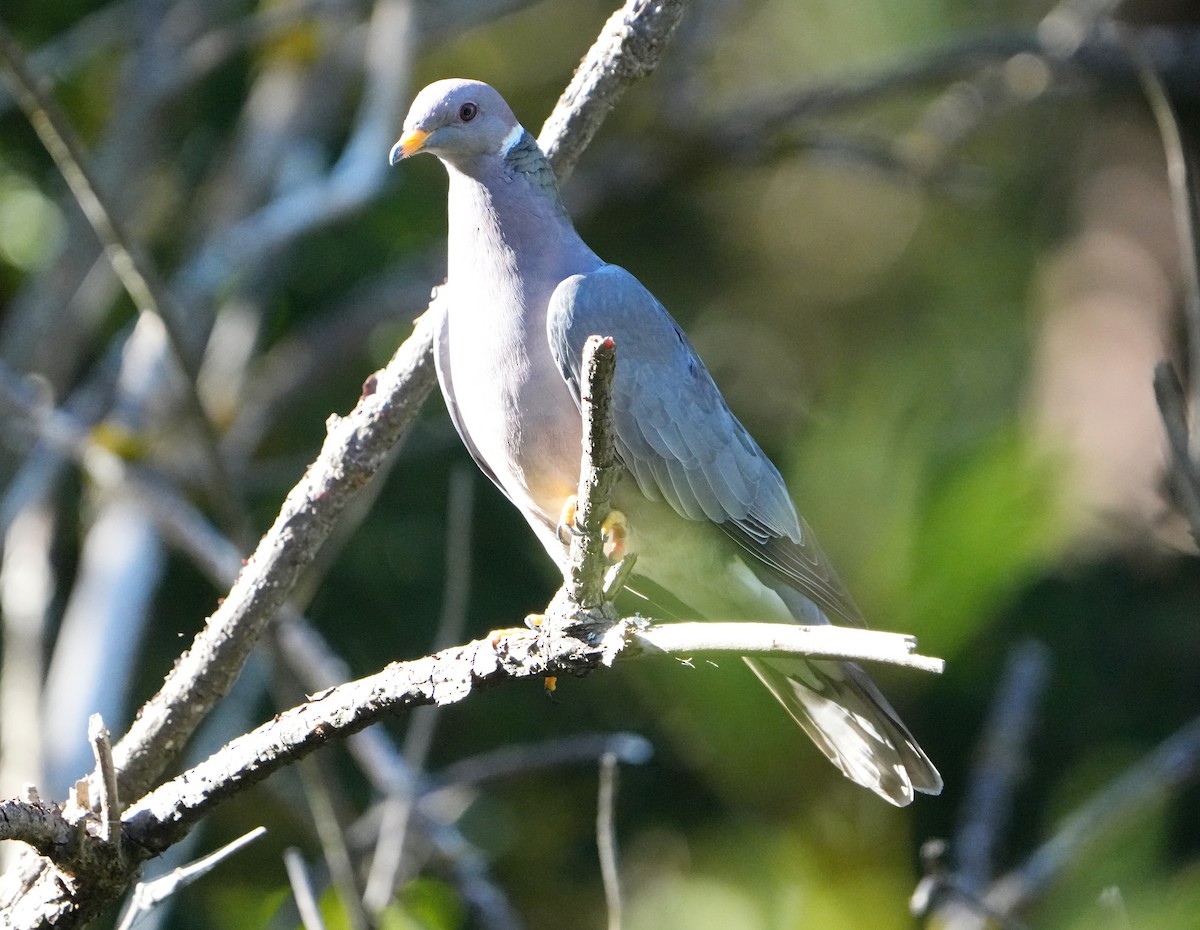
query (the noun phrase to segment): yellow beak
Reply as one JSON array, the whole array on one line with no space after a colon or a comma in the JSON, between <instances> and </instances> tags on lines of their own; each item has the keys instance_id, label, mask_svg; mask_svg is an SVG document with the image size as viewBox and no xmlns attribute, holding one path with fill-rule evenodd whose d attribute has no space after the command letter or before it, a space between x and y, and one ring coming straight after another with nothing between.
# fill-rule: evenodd
<instances>
[{"instance_id":1,"label":"yellow beak","mask_svg":"<svg viewBox=\"0 0 1200 930\"><path fill-rule=\"evenodd\" d=\"M402 159L418 153L421 151L430 132L414 128L403 133L391 150L389 160L391 165L395 165Z\"/></svg>"}]
</instances>

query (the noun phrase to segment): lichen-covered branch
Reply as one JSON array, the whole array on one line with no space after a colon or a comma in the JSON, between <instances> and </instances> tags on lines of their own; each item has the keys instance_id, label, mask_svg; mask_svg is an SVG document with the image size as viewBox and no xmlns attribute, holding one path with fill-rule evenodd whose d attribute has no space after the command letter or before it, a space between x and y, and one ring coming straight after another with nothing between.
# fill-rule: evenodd
<instances>
[{"instance_id":1,"label":"lichen-covered branch","mask_svg":"<svg viewBox=\"0 0 1200 930\"><path fill-rule=\"evenodd\" d=\"M662 51L677 26L686 6L685 0L628 0L607 21L598 38L585 56L542 129L538 141L561 181L565 180L609 113L629 86L654 71L662 57Z\"/></svg>"},{"instance_id":2,"label":"lichen-covered branch","mask_svg":"<svg viewBox=\"0 0 1200 930\"><path fill-rule=\"evenodd\" d=\"M609 500L622 468L617 456L611 410L612 386L616 363L616 344L611 338L593 335L585 343L582 360L583 382L581 396L583 431L580 479L576 499L575 525L569 548L568 568L564 573L564 591L569 601L584 609L599 609L604 601L604 579L608 567L604 554L603 525L610 512Z\"/></svg>"},{"instance_id":3,"label":"lichen-covered branch","mask_svg":"<svg viewBox=\"0 0 1200 930\"><path fill-rule=\"evenodd\" d=\"M387 367L375 376L373 388L347 417L332 416L327 425L327 438L317 459L288 496L273 526L264 536L229 593L188 650L180 658L157 694L142 708L135 723L114 749L122 797L138 797L172 758L166 747L180 745L213 703L226 692L265 625L283 603L302 569L311 561L351 496L368 481L399 437L406 431L435 382L429 350L433 323L427 315L418 321L414 335L401 346Z\"/></svg>"},{"instance_id":4,"label":"lichen-covered branch","mask_svg":"<svg viewBox=\"0 0 1200 930\"><path fill-rule=\"evenodd\" d=\"M941 661L913 654L912 638L885 632L827 626L805 627L788 624L724 623L649 624L644 621L621 621L591 642L524 629L507 630L415 660L393 663L377 674L328 689L310 701L285 712L223 748L219 753L147 795L125 812L125 841L145 858L176 842L217 804L334 739L343 738L388 715L412 706L457 704L479 688L527 679L585 674L624 655L657 654L687 659L702 654L782 654L861 661L880 661L930 671L941 671Z\"/></svg>"}]
</instances>

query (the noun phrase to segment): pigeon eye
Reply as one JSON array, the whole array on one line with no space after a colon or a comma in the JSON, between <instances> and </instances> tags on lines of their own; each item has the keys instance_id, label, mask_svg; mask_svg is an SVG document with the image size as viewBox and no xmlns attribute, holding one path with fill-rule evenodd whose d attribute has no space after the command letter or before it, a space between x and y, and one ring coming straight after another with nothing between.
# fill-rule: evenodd
<instances>
[{"instance_id":1,"label":"pigeon eye","mask_svg":"<svg viewBox=\"0 0 1200 930\"><path fill-rule=\"evenodd\" d=\"M475 118L478 113L478 107L475 103L467 102L462 105L458 112L459 119L463 122L468 122Z\"/></svg>"}]
</instances>

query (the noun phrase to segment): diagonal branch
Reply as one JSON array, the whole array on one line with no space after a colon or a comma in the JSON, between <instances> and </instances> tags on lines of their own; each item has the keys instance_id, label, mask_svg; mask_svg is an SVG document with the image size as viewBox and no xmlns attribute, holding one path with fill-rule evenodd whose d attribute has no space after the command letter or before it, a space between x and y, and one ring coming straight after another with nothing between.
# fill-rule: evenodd
<instances>
[{"instance_id":1,"label":"diagonal branch","mask_svg":"<svg viewBox=\"0 0 1200 930\"><path fill-rule=\"evenodd\" d=\"M541 130L538 141L560 180L565 180L609 113L629 86L654 71L662 57L663 50L679 22L686 6L685 0L627 0L623 7L612 14L579 66Z\"/></svg>"},{"instance_id":2,"label":"diagonal branch","mask_svg":"<svg viewBox=\"0 0 1200 930\"><path fill-rule=\"evenodd\" d=\"M983 899L991 910L1007 915L1019 911L1037 897L1064 870L1077 861L1080 851L1103 835L1113 824L1130 817L1169 796L1200 776L1200 722L1200 717L1185 725L1070 814L1052 838L1044 843L1020 866L993 883Z\"/></svg>"},{"instance_id":3,"label":"diagonal branch","mask_svg":"<svg viewBox=\"0 0 1200 930\"><path fill-rule=\"evenodd\" d=\"M156 854L180 839L192 826L223 801L335 739L343 738L406 707L459 703L477 689L520 680L585 674L625 654L631 657L639 653L629 645L655 641L655 634L680 628L693 635L675 634L654 652L687 659L705 653L792 655L859 661L880 661L932 671L939 670L941 662L912 654L912 639L882 632L826 626L804 627L789 624L713 623L647 625L623 620L592 643L521 628L494 632L487 637L413 660L393 663L379 673L329 689L228 744L220 752L139 800L125 813L125 840L142 858Z\"/></svg>"},{"instance_id":4,"label":"diagonal branch","mask_svg":"<svg viewBox=\"0 0 1200 930\"><path fill-rule=\"evenodd\" d=\"M136 797L145 792L171 758L167 747L179 747L210 707L227 691L264 627L283 603L304 567L311 562L350 497L369 480L400 436L409 428L435 381L429 351L433 320L428 314L418 320L413 336L402 345L386 368L375 377L373 388L347 417L330 416L326 439L318 458L288 495L274 524L260 542L230 592L171 671L159 692L139 712L138 719L114 749L122 797Z\"/></svg>"},{"instance_id":5,"label":"diagonal branch","mask_svg":"<svg viewBox=\"0 0 1200 930\"><path fill-rule=\"evenodd\" d=\"M204 408L197 389L199 370L199 356L187 342L180 310L131 236L107 206L77 136L52 96L42 91L29 68L22 49L10 33L0 23L0 70L8 79L14 97L54 161L99 240L116 274L138 310L153 312L162 322L172 351L183 376L183 398L188 414L196 425L205 459L208 489L228 528L239 528L243 522L233 486L218 450L215 429Z\"/></svg>"},{"instance_id":6,"label":"diagonal branch","mask_svg":"<svg viewBox=\"0 0 1200 930\"><path fill-rule=\"evenodd\" d=\"M1160 77L1155 71L1144 49L1125 34L1119 34L1136 68L1141 87L1157 126L1162 142L1183 279L1184 315L1187 334L1187 359L1192 381L1188 397L1191 414L1191 432L1196 432L1195 417L1200 415L1200 238L1196 232L1200 222L1200 205L1197 201L1197 185L1194 166L1183 143L1178 119ZM1192 471L1195 471L1195 436L1192 444Z\"/></svg>"}]
</instances>

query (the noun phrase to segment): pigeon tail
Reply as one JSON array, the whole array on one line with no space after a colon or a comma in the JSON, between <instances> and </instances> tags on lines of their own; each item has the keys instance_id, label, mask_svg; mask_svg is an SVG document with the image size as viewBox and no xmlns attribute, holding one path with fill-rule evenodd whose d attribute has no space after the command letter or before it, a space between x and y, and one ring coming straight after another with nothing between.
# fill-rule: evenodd
<instances>
[{"instance_id":1,"label":"pigeon tail","mask_svg":"<svg viewBox=\"0 0 1200 930\"><path fill-rule=\"evenodd\" d=\"M896 806L905 806L913 801L914 791L939 795L943 786L941 776L873 681L854 663L821 660L744 658L748 665L826 756L849 779L869 789Z\"/></svg>"}]
</instances>

